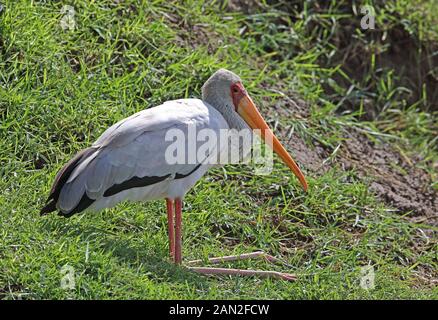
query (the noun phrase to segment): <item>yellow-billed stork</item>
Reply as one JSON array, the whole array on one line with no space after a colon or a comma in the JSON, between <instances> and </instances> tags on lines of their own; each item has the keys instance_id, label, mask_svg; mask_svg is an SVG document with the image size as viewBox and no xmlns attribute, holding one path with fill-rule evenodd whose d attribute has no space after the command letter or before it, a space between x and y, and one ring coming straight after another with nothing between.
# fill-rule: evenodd
<instances>
[{"instance_id":1,"label":"yellow-billed stork","mask_svg":"<svg viewBox=\"0 0 438 320\"><path fill-rule=\"evenodd\" d=\"M236 74L221 68L209 78L202 87L202 99L183 99L165 102L161 105L141 111L115 124L105 131L92 146L81 151L58 172L45 205L41 210L42 215L58 210L59 215L67 217L85 210L92 210L96 211L113 206L124 200L143 201L166 198L167 210L170 255L178 265L182 262L181 236L182 218L182 200L187 191L215 164L201 160L179 162L170 164L166 157L168 149L174 141L165 136L171 130L179 129L185 136L187 152L193 147L192 152L196 152L200 147L198 141L193 142L188 131L189 126L194 126L197 130L208 129L220 136L220 130L258 130L259 135L297 176L304 189L307 190L307 182L295 162L269 128ZM213 268L190 267L194 271L206 274L229 274L272 276L293 281L294 275L270 271ZM278 260L261 252L210 259L212 263L262 256L272 261ZM221 157L225 150L217 141L213 141L213 148L209 148L210 156Z\"/></svg>"}]
</instances>

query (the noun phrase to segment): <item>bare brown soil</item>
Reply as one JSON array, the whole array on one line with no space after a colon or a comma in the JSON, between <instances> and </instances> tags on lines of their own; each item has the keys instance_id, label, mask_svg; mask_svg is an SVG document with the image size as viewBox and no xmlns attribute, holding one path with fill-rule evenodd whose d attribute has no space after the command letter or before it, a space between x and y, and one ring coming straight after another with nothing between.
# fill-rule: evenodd
<instances>
[{"instance_id":1,"label":"bare brown soil","mask_svg":"<svg viewBox=\"0 0 438 320\"><path fill-rule=\"evenodd\" d=\"M431 187L432 183L430 174L419 167L420 159L410 158L384 141L374 142L365 134L352 127L343 133L343 141L333 161L325 161L333 151L328 149L317 141L313 141L311 146L305 143L296 133L289 136L286 129L279 130L297 161L305 168L314 174L322 174L333 166L340 166L345 170L355 170L359 178L369 185L369 189L373 192L384 202L403 213L409 213L408 216L415 221L438 225L438 192ZM296 97L283 99L272 111L283 117L286 111L291 116L304 118L308 116L308 108L303 101Z\"/></svg>"}]
</instances>

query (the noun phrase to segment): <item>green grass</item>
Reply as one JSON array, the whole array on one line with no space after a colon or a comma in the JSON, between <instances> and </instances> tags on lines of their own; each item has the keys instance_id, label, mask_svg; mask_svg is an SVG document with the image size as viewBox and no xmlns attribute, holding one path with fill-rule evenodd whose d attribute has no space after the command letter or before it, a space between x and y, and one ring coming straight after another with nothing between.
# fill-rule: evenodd
<instances>
[{"instance_id":1,"label":"green grass","mask_svg":"<svg viewBox=\"0 0 438 320\"><path fill-rule=\"evenodd\" d=\"M184 259L190 259L263 250L286 260L292 267L273 266L261 261L240 262L229 265L294 272L300 279L295 282L248 278L209 278L193 274L183 267L174 267L168 258L165 207L163 201L140 204L125 203L104 212L82 214L66 219L53 215L41 218L38 213L57 171L75 152L89 145L110 125L135 112L170 99L199 96L202 84L217 68L225 67L238 73L264 113L284 97L279 92L296 92L312 106L309 118L299 120L284 116L279 119L282 126L291 125L305 139L311 137L332 150L336 148L342 131L353 127L366 126L409 154L417 153L423 156L422 166L437 176L430 164L436 161L436 117L423 97L416 103L410 103L395 75L370 69L361 81L354 80L339 67L339 61L329 59L333 44L330 32L337 21L355 18L338 12L340 2L336 2L322 14L310 4L291 17L278 5L261 4L255 12L227 11L227 1L141 1L82 1L74 1L76 28L70 31L60 28L62 4L43 1L4 1L0 19L0 298L11 299L159 299L267 298L272 299L343 299L438 298L435 279L437 267L437 226L416 223L377 200L355 173L335 166L325 174L319 175L307 170L311 191L306 195L284 166L278 163L270 176L254 176L251 167L231 166L211 171L187 196L184 208ZM404 22L421 41L438 41L438 31L426 13L409 15ZM388 1L389 8L377 18L389 28L392 22L399 24L402 12L411 12L420 5L406 1ZM373 99L381 113L377 121L361 122L363 99ZM375 288L367 290L360 287L361 267L368 265L375 268ZM64 264L75 269L75 290L63 290L60 285ZM356 86L348 91L349 86L335 86L340 76ZM359 107L350 112L341 109L346 100ZM308 29L312 22L319 27Z\"/></svg>"}]
</instances>

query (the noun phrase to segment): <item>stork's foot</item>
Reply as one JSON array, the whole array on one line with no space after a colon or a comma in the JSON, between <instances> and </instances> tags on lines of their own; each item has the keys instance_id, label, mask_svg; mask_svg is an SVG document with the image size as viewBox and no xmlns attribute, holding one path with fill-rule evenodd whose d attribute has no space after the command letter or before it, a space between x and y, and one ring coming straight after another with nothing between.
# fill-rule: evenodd
<instances>
[{"instance_id":1,"label":"stork's foot","mask_svg":"<svg viewBox=\"0 0 438 320\"><path fill-rule=\"evenodd\" d=\"M187 267L191 270L198 273L209 275L228 275L251 276L256 276L265 278L267 277L276 278L288 281L294 281L298 278L293 274L285 273L274 271L269 271L240 269L224 268L202 267Z\"/></svg>"},{"instance_id":2,"label":"stork's foot","mask_svg":"<svg viewBox=\"0 0 438 320\"><path fill-rule=\"evenodd\" d=\"M208 275L216 275L220 274L229 275L252 276L277 278L285 280L292 281L296 280L296 276L292 274L273 271L252 270L236 269L223 268L207 267L193 267L193 265L200 264L204 260L195 260L187 262L187 265L189 269L195 272ZM252 253L220 257L210 258L207 260L209 263L216 264L224 262L228 262L233 261L250 259L257 258L261 258L266 260L272 263L276 263L288 266L290 266L284 261L267 254L262 251L258 251Z\"/></svg>"},{"instance_id":3,"label":"stork's foot","mask_svg":"<svg viewBox=\"0 0 438 320\"><path fill-rule=\"evenodd\" d=\"M238 255L234 255L219 257L210 258L207 260L209 263L216 264L224 262L228 262L232 261L252 259L257 258L261 258L267 260L268 262L280 264L290 267L292 267L291 266L281 259L277 258L262 251L257 251L255 252L242 254ZM198 260L194 260L187 262L187 265L191 266L192 265L201 264L199 263L205 262L204 261L200 259Z\"/></svg>"},{"instance_id":4,"label":"stork's foot","mask_svg":"<svg viewBox=\"0 0 438 320\"><path fill-rule=\"evenodd\" d=\"M168 230L169 238L169 247L170 255L176 264L181 264L182 260L182 214L182 200L178 198L174 199L166 199L167 203ZM292 281L296 280L296 275L274 271L250 270L208 267L195 267L195 265L202 263L204 260L195 260L187 263L187 267L191 270L198 273L209 275L218 275L222 274L227 275L253 276L264 277L269 277ZM290 267L286 262L267 254L262 251L258 251L252 253L220 257L207 259L209 263L214 264L233 261L257 258L261 258L273 263L278 263Z\"/></svg>"}]
</instances>

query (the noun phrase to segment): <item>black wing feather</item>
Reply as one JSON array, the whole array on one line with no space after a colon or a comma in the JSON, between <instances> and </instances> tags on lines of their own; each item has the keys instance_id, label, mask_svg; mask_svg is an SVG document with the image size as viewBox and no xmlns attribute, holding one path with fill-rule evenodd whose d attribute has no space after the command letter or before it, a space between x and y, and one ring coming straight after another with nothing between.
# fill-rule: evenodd
<instances>
[{"instance_id":1,"label":"black wing feather","mask_svg":"<svg viewBox=\"0 0 438 320\"><path fill-rule=\"evenodd\" d=\"M62 188L65 184L73 171L78 165L88 157L93 154L97 150L91 147L83 150L77 153L67 164L63 166L61 170L57 173L45 206L41 209L40 214L44 215L57 210L56 205ZM59 212L59 215L62 215L68 217L76 213L84 210L95 201L91 199L85 194L84 194L81 199L77 206L70 212L66 214Z\"/></svg>"}]
</instances>

